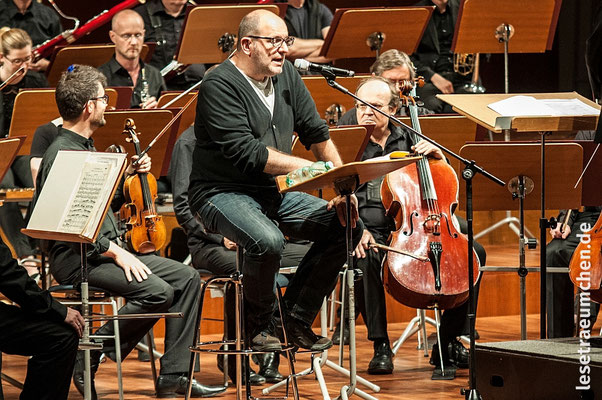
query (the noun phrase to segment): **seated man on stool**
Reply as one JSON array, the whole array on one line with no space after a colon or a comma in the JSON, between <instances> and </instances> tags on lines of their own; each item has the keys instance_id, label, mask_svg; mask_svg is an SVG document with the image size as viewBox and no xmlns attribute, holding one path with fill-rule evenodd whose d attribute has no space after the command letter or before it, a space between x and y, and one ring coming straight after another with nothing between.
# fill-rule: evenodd
<instances>
[{"instance_id":1,"label":"seated man on stool","mask_svg":"<svg viewBox=\"0 0 602 400\"><path fill-rule=\"evenodd\" d=\"M171 183L173 194L174 211L179 224L186 231L188 247L192 258L192 264L195 268L208 270L217 275L229 275L236 272L236 244L227 238L219 234L205 232L202 226L193 216L188 205L188 190L190 173L192 166L192 156L196 140L192 126L183 132L177 140L173 151L168 174ZM278 372L279 356L276 352L256 355L260 369L258 375L251 369L250 374L250 384L274 383L281 381L284 377ZM287 242L282 255L281 267L297 267L310 246L303 243L293 243ZM228 331L232 336L235 331L234 287L230 286L231 290L226 295L227 314L230 318L228 322ZM285 286L288 282L279 282L287 279L279 273L278 282L281 286ZM235 381L235 374L233 370L228 372L232 380ZM222 358L218 355L218 367L222 369ZM229 367L234 369L235 363L230 362Z\"/></svg>"},{"instance_id":2,"label":"seated man on stool","mask_svg":"<svg viewBox=\"0 0 602 400\"><path fill-rule=\"evenodd\" d=\"M386 302L381 271L382 260L386 252L369 246L374 243L388 245L390 232L395 230L395 224L391 217L387 216L380 195L381 178L365 183L357 192L360 216L365 225L361 243L355 248L356 267L362 270L363 284L356 287L357 308L362 315L368 329L368 339L374 342L374 355L368 366L368 374L390 374L393 370L392 352L387 331ZM409 133L393 124L384 116L359 102L355 109L359 124L375 126L361 160L377 157L399 150L410 151L442 160L444 156L439 148L423 140L414 144L409 137ZM365 79L359 85L356 93L358 97L390 114L396 114L399 100L395 86L385 78L374 76ZM458 342L454 337L462 334L442 323L441 331L446 350L450 342ZM454 317L454 310L448 310L444 313ZM463 327L466 311L464 309L464 316L459 317ZM449 332L447 336L442 333Z\"/></svg>"},{"instance_id":3,"label":"seated man on stool","mask_svg":"<svg viewBox=\"0 0 602 400\"><path fill-rule=\"evenodd\" d=\"M236 52L208 75L200 86L195 125L196 145L194 150L189 195L191 209L209 231L218 232L244 249L243 274L247 336L253 349L259 351L278 351L282 349L280 340L275 337L273 315L276 306L275 283L287 237L313 241L313 245L303 258L284 295L285 323L290 341L299 347L319 351L329 348L332 344L330 340L315 334L310 327L325 298L334 288L338 274L346 259L345 222L345 197L338 197L330 202L299 192L279 194L274 177L311 165L311 161L290 155L293 132L297 132L301 141L320 160L333 162L336 167L343 163L329 135L328 128L317 112L315 104L296 70L285 58L294 43L283 20L271 12L259 10L247 14L240 22ZM359 241L364 226L357 217L356 198L352 196L352 223L355 242Z\"/></svg>"},{"instance_id":4,"label":"seated man on stool","mask_svg":"<svg viewBox=\"0 0 602 400\"><path fill-rule=\"evenodd\" d=\"M120 315L136 313L163 312L182 312L183 318L166 319L165 324L165 352L160 361L160 374L155 385L158 397L174 397L178 394L183 394L191 377L187 377L189 352L188 347L192 343L198 307L200 279L196 270L175 261L151 254L135 254L123 248L120 231L113 213L109 212L104 219L96 242L88 246L87 262L89 269L89 284L109 291L125 298L127 303L119 311ZM56 138L44 154L37 178L37 190L34 203L43 187L59 150L95 151L91 137L96 130L105 124L104 114L108 97L105 92L106 78L97 70L88 66L74 65L64 72L56 88L55 98L63 123ZM79 244L56 241L51 243L49 259L53 276L62 284L76 284L81 282ZM122 356L124 359L140 340L155 325L156 319L122 319L119 323ZM195 381L192 386L193 397L208 397L223 392L225 387L209 387L201 385ZM74 372L74 382L77 389L83 393L83 352L79 352ZM132 162L125 171L129 175L151 171L150 157L144 156L136 168ZM102 351L95 350L91 352L92 378L98 367ZM102 325L96 333L100 335L113 335L113 322ZM107 355L114 350L115 342L106 340L102 349ZM121 200L122 190L118 190L113 206ZM93 398L97 397L93 385Z\"/></svg>"}]
</instances>

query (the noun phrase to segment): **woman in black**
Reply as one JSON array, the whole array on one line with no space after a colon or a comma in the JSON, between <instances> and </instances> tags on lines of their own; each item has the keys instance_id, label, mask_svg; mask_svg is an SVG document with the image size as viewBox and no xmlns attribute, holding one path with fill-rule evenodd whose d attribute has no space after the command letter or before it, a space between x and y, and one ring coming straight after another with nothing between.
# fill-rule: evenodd
<instances>
[{"instance_id":1,"label":"woman in black","mask_svg":"<svg viewBox=\"0 0 602 400\"><path fill-rule=\"evenodd\" d=\"M0 29L0 81L9 83L0 91L0 137L8 137L15 99L20 89L49 87L48 82L42 74L29 70L32 59L32 41L26 32L17 28L5 28ZM34 249L28 237L21 233L20 229L25 227L25 220L17 203L6 202L0 209L0 226L13 248L21 264L27 268L30 275L38 273L37 266L33 261ZM0 184L0 188L33 187L33 184L29 162L29 156L20 156L16 158ZM10 78L19 68L23 68L23 73Z\"/></svg>"}]
</instances>

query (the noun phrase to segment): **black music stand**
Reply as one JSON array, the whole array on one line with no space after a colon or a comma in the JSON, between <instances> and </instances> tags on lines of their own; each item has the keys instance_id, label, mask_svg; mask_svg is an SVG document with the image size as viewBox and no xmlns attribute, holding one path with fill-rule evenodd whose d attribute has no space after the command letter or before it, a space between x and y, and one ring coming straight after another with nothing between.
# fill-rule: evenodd
<instances>
[{"instance_id":1,"label":"black music stand","mask_svg":"<svg viewBox=\"0 0 602 400\"><path fill-rule=\"evenodd\" d=\"M546 205L546 181L545 177L546 171L545 151L546 136L552 132L560 131L591 130L595 129L596 124L599 114L579 115L532 116L528 115L529 110L524 110L525 115L509 116L503 116L488 107L489 104L515 96L506 94L455 94L453 95L437 95L437 97L450 104L455 111L466 116L491 131L500 133L505 130L513 130L517 132L536 132L540 133L541 178L542 186L540 203L541 201L540 235L540 337L545 340L546 334L546 253L547 229L551 226L551 222L545 216ZM549 93L527 94L538 100L543 99L578 100L583 103L599 110L600 106L575 92L569 93Z\"/></svg>"},{"instance_id":2,"label":"black music stand","mask_svg":"<svg viewBox=\"0 0 602 400\"><path fill-rule=\"evenodd\" d=\"M347 204L350 204L351 196L362 183L372 180L417 161L421 157L407 157L402 159L386 160L369 160L362 162L353 162L339 167L306 181L290 187L285 186L286 176L277 176L278 190L283 193L295 191L309 192L329 187L334 188L339 195L345 196ZM342 399L346 399L355 392L363 398L373 400L374 397L356 388L357 381L356 356L354 290L353 250L351 219L351 207L346 207L346 243L347 247L346 278L349 300L349 314L348 318L350 330L349 355L350 366L349 375L349 384L342 387L340 392Z\"/></svg>"},{"instance_id":3,"label":"black music stand","mask_svg":"<svg viewBox=\"0 0 602 400\"><path fill-rule=\"evenodd\" d=\"M540 143L492 142L484 143L469 143L459 151L462 156L476 161L508 183L504 189L479 177L475 179L479 189L474 194L476 210L508 210L516 207L516 198L519 202L519 267L506 267L488 266L482 267L480 271L516 271L519 275L520 289L521 340L527 339L526 312L526 277L529 271L526 267L525 247L536 248L525 239L524 209L534 210L539 209L539 201L542 187L540 174L541 162L538 151ZM581 188L572 188L580 173L583 149L577 144L554 143L546 145L548 154L547 167L555 166L557 171L556 179L548 185L547 191L548 199L547 206L552 209L575 208L581 204ZM460 209L464 208L461 202Z\"/></svg>"}]
</instances>

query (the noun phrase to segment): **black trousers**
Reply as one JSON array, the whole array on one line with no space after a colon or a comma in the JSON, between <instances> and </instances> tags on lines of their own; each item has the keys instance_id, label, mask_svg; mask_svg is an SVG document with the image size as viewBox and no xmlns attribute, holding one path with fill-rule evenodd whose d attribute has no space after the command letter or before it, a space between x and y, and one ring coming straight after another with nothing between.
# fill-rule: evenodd
<instances>
[{"instance_id":1,"label":"black trousers","mask_svg":"<svg viewBox=\"0 0 602 400\"><path fill-rule=\"evenodd\" d=\"M15 250L18 258L24 258L34 254L32 243L30 238L22 233L21 229L26 227L26 222L22 214L18 203L14 202L5 202L0 209L0 225L8 240ZM25 188L29 188L33 187L30 165L30 157L26 156L17 156L0 184L0 188L13 188L18 187Z\"/></svg>"},{"instance_id":2,"label":"black trousers","mask_svg":"<svg viewBox=\"0 0 602 400\"><path fill-rule=\"evenodd\" d=\"M236 272L236 251L226 249L223 245L212 243L204 243L196 248L191 249L192 261L195 268L208 270L219 275L223 274L228 275ZM310 246L310 242L287 242L282 255L281 263L281 267L291 267L298 266ZM228 339L235 339L235 306L234 289L230 285L225 294L225 303L228 319L227 323ZM276 278L276 283L282 287L286 286L289 280L286 276L279 274Z\"/></svg>"},{"instance_id":3,"label":"black trousers","mask_svg":"<svg viewBox=\"0 0 602 400\"><path fill-rule=\"evenodd\" d=\"M131 283L127 281L124 271L110 259L103 257L98 260L89 260L89 285L101 288L123 297L127 300L126 305L119 310L119 314L166 312L183 312L183 318L169 318L165 320L165 352L161 360L160 374L186 373L188 369L189 352L188 348L192 342L197 315L200 280L198 273L192 268L173 260L153 255L140 255L136 256L153 272L146 280L138 283L134 277ZM125 358L136 345L153 326L158 319L124 319L119 322L122 358ZM73 263L79 263L79 255L73 252L71 256L62 259L60 263L51 261L51 269L58 282L65 284L77 284L81 279L78 273L72 276L65 276L60 273L64 270L71 270ZM113 335L113 321L103 325L96 333L100 335ZM103 352L108 353L114 352L115 344L112 340L104 341Z\"/></svg>"},{"instance_id":4,"label":"black trousers","mask_svg":"<svg viewBox=\"0 0 602 400\"><path fill-rule=\"evenodd\" d=\"M574 335L575 328L574 311L574 286L567 273L552 273L548 272L546 278L546 292L547 334L549 338L570 337ZM576 220L571 226L571 232L566 239L554 239L549 242L546 249L546 267L568 267L572 256L581 239L576 235L580 233L580 224L589 223L592 227L600 216L598 212L585 211L579 213ZM592 302L592 314L596 315L599 305Z\"/></svg>"},{"instance_id":5,"label":"black trousers","mask_svg":"<svg viewBox=\"0 0 602 400\"><path fill-rule=\"evenodd\" d=\"M20 400L58 400L67 399L78 345L78 337L74 329L62 322L54 322L42 319L35 315L25 313L18 307L0 303L0 349L3 353L30 356L23 390L20 396Z\"/></svg>"}]
</instances>

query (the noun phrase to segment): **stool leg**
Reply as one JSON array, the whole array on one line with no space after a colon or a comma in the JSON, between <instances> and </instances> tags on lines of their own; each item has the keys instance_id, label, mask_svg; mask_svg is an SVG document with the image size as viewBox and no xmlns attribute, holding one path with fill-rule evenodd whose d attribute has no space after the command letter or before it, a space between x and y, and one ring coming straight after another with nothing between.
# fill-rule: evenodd
<instances>
[{"instance_id":1,"label":"stool leg","mask_svg":"<svg viewBox=\"0 0 602 400\"><path fill-rule=\"evenodd\" d=\"M233 280L235 287L235 309L236 351L242 351L243 347L243 323L242 319L244 315L243 304L242 265L243 267L244 251L240 246L237 246L236 255L236 266L237 272L233 276ZM236 378L237 400L242 400L242 354L236 354ZM247 399L250 399L250 388L248 372L248 367L246 371L247 375L246 384Z\"/></svg>"},{"instance_id":2,"label":"stool leg","mask_svg":"<svg viewBox=\"0 0 602 400\"><path fill-rule=\"evenodd\" d=\"M122 372L120 339L119 322L118 318L113 320L114 328L114 335L116 362L117 373L118 385L119 399L123 400L123 389ZM111 304L113 315L118 315L118 309L116 300L111 296Z\"/></svg>"},{"instance_id":3,"label":"stool leg","mask_svg":"<svg viewBox=\"0 0 602 400\"><path fill-rule=\"evenodd\" d=\"M298 387L297 382L297 378L294 366L295 358L294 352L291 350L287 350L287 358L289 366L289 377L287 377L287 382L290 378L293 395L294 400L299 400ZM277 284L276 294L279 313L282 325L282 330L284 341L284 345L287 346L288 345L288 341L284 318L283 305L281 289L280 285ZM286 396L288 398L288 385L287 383Z\"/></svg>"},{"instance_id":4,"label":"stool leg","mask_svg":"<svg viewBox=\"0 0 602 400\"><path fill-rule=\"evenodd\" d=\"M157 374L155 361L154 346L154 341L153 332L152 328L151 328L146 335L147 342L149 350L148 352L150 359L152 376L153 378L153 384L156 391Z\"/></svg>"},{"instance_id":5,"label":"stool leg","mask_svg":"<svg viewBox=\"0 0 602 400\"><path fill-rule=\"evenodd\" d=\"M196 347L199 341L200 331L200 327L202 316L202 310L203 306L204 298L207 288L211 281L211 278L201 286L201 290L199 298L199 304L196 324L196 328L194 332L192 347ZM192 387L195 365L195 352L191 352L190 359L188 379L188 383L186 393L186 400L190 399Z\"/></svg>"}]
</instances>

